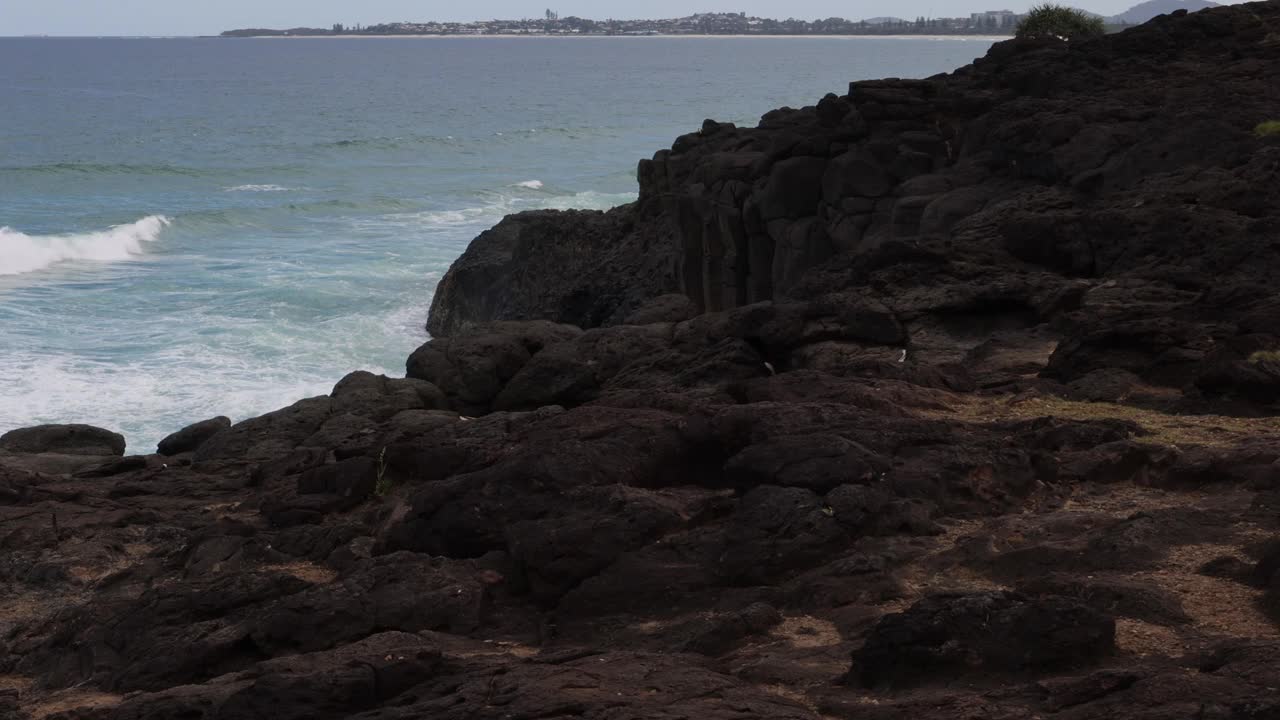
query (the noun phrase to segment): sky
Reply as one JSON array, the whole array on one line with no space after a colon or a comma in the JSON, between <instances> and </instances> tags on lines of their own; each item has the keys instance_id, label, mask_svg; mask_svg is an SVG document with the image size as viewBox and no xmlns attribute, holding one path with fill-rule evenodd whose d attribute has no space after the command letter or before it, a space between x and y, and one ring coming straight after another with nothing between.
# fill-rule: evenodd
<instances>
[{"instance_id":1,"label":"sky","mask_svg":"<svg viewBox=\"0 0 1280 720\"><path fill-rule=\"evenodd\" d=\"M743 12L761 17L815 19L835 16L853 19L889 15L906 18L964 16L971 12L990 9L1026 10L1032 0L471 0L462 3L455 0L0 0L0 36L31 35L210 35L227 29L251 27L283 28L300 26L327 27L340 22L345 24L435 20L454 21L540 17L548 7L564 16L575 15L591 19L677 17L699 12ZM1106 15L1117 14L1139 0L1074 0L1069 4Z\"/></svg>"}]
</instances>

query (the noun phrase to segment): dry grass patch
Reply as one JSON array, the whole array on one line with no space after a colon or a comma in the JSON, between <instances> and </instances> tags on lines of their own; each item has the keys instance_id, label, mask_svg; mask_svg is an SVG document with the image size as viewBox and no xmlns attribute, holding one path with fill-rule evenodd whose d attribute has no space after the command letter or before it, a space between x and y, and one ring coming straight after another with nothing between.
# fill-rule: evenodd
<instances>
[{"instance_id":1,"label":"dry grass patch","mask_svg":"<svg viewBox=\"0 0 1280 720\"><path fill-rule=\"evenodd\" d=\"M827 647L840 644L843 640L836 626L831 622L810 616L786 617L782 623L771 630L770 636L784 641L797 648L812 648Z\"/></svg>"},{"instance_id":2,"label":"dry grass patch","mask_svg":"<svg viewBox=\"0 0 1280 720\"><path fill-rule=\"evenodd\" d=\"M534 657L540 654L541 649L513 641L484 640L484 642L495 647L499 652L516 657L523 658L529 658Z\"/></svg>"},{"instance_id":3,"label":"dry grass patch","mask_svg":"<svg viewBox=\"0 0 1280 720\"><path fill-rule=\"evenodd\" d=\"M1153 656L1176 657L1183 655L1187 648L1177 632L1171 628L1128 618L1116 618L1116 645L1120 651L1141 657Z\"/></svg>"},{"instance_id":4,"label":"dry grass patch","mask_svg":"<svg viewBox=\"0 0 1280 720\"><path fill-rule=\"evenodd\" d=\"M123 701L123 696L89 689L70 689L53 694L27 708L32 720L40 720L62 712L74 710L83 710L113 707Z\"/></svg>"},{"instance_id":5,"label":"dry grass patch","mask_svg":"<svg viewBox=\"0 0 1280 720\"><path fill-rule=\"evenodd\" d=\"M650 620L634 624L630 627L640 633L648 635L655 635L660 633L672 625L671 621L653 620Z\"/></svg>"},{"instance_id":6,"label":"dry grass patch","mask_svg":"<svg viewBox=\"0 0 1280 720\"><path fill-rule=\"evenodd\" d=\"M879 605L887 613L903 611L922 598L928 595L947 592L977 592L1007 590L1007 586L995 581L983 573L964 566L957 566L939 559L943 556L955 550L959 541L984 534L987 521L978 519L952 519L940 520L944 530L942 534L929 538L921 538L933 542L933 547L924 555L910 563L897 569L896 576L903 591L903 597Z\"/></svg>"},{"instance_id":7,"label":"dry grass patch","mask_svg":"<svg viewBox=\"0 0 1280 720\"><path fill-rule=\"evenodd\" d=\"M0 599L0 628L10 625L21 623L28 624L37 624L50 617L65 604L39 593L27 593L7 598ZM58 600L64 601L70 599L65 595L59 595Z\"/></svg>"},{"instance_id":8,"label":"dry grass patch","mask_svg":"<svg viewBox=\"0 0 1280 720\"><path fill-rule=\"evenodd\" d=\"M1063 503L1062 512L1100 513L1118 519L1126 518L1137 512L1145 512L1193 507L1218 512L1231 513L1233 517L1246 513L1253 498L1251 493L1240 491L1169 490L1161 488L1133 485L1118 484L1103 486L1104 492L1077 491ZM1101 486L1094 486L1086 489L1097 489Z\"/></svg>"},{"instance_id":9,"label":"dry grass patch","mask_svg":"<svg viewBox=\"0 0 1280 720\"><path fill-rule=\"evenodd\" d=\"M1224 556L1233 556L1247 561L1237 546L1214 544L1196 544L1171 548L1169 557L1157 570L1135 574L1135 578L1151 581L1180 598L1185 611L1192 619L1194 628L1201 632L1232 637L1280 639L1280 629L1263 615L1256 604L1262 591L1231 580L1207 576L1199 573L1199 568L1211 560Z\"/></svg>"},{"instance_id":10,"label":"dry grass patch","mask_svg":"<svg viewBox=\"0 0 1280 720\"><path fill-rule=\"evenodd\" d=\"M1171 415L1148 409L1103 402L1080 402L1048 396L1022 397L1011 398L965 398L954 406L954 413L925 413L944 418L950 416L976 423L986 423L1003 420L1028 420L1044 417L1054 417L1071 420L1126 420L1134 422L1151 434L1141 440L1172 445L1228 446L1263 435L1280 436L1280 417L1246 418L1215 415Z\"/></svg>"},{"instance_id":11,"label":"dry grass patch","mask_svg":"<svg viewBox=\"0 0 1280 720\"><path fill-rule=\"evenodd\" d=\"M816 703L801 691L780 684L758 685L757 687L765 692L788 700L804 707L817 716L825 720L832 717L830 716L821 714Z\"/></svg>"},{"instance_id":12,"label":"dry grass patch","mask_svg":"<svg viewBox=\"0 0 1280 720\"><path fill-rule=\"evenodd\" d=\"M338 578L338 573L332 569L309 562L303 561L278 564L264 566L261 570L269 572L278 572L290 575L303 581L319 585L327 584Z\"/></svg>"},{"instance_id":13,"label":"dry grass patch","mask_svg":"<svg viewBox=\"0 0 1280 720\"><path fill-rule=\"evenodd\" d=\"M34 683L32 679L27 677L14 675L0 675L0 692L5 691L16 691L21 696L30 690Z\"/></svg>"},{"instance_id":14,"label":"dry grass patch","mask_svg":"<svg viewBox=\"0 0 1280 720\"><path fill-rule=\"evenodd\" d=\"M479 641L463 638L442 636L437 636L448 643L443 649L448 657L468 659L475 658L492 658L498 656L509 656L524 659L536 657L544 652L542 648L531 646L518 641L489 639Z\"/></svg>"}]
</instances>

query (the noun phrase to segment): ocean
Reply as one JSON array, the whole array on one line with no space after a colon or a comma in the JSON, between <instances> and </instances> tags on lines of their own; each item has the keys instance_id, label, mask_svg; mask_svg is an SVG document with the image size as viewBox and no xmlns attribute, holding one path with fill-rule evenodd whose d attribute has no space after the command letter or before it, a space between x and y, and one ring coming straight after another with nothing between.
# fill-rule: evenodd
<instances>
[{"instance_id":1,"label":"ocean","mask_svg":"<svg viewBox=\"0 0 1280 720\"><path fill-rule=\"evenodd\" d=\"M346 373L359 368L402 377L405 357L428 337L423 328L435 283L473 237L509 213L536 208L606 208L635 199L635 164L708 118L753 125L770 108L811 104L827 92L843 93L850 79L924 77L958 67L985 53L990 38L705 38L126 39L0 38L0 432L33 424L83 422L123 432L133 453L151 452L160 437L188 423L221 414L239 420L326 392Z\"/></svg>"}]
</instances>

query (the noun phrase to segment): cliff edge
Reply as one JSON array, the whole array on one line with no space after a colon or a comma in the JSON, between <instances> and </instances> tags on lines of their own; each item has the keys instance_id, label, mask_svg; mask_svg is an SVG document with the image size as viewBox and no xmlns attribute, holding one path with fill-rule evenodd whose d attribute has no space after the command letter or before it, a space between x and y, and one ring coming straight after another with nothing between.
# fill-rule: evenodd
<instances>
[{"instance_id":1,"label":"cliff edge","mask_svg":"<svg viewBox=\"0 0 1280 720\"><path fill-rule=\"evenodd\" d=\"M848 371L853 356L895 356L901 348L917 363L936 365L961 361L999 327L1007 340L1030 329L1052 349L1040 375L1064 382L1087 382L1099 370L1209 396L1280 400L1280 379L1250 357L1279 343L1276 229L1280 219L1280 188L1274 181L1280 139L1255 132L1259 124L1280 116L1280 84L1272 82L1275 58L1274 3L1161 18L1136 30L1081 43L1014 40L997 44L974 64L932 79L854 82L844 96L829 95L811 108L773 110L754 129L710 122L639 165L640 200L607 213L530 213L512 216L477 240L440 285L428 326L438 338L487 321L543 319L587 328L621 324L646 301L667 293L683 294L702 312L845 301L881 308L902 330L880 338L830 336L770 353L776 367ZM484 255L486 281L476 284L476 255Z\"/></svg>"}]
</instances>

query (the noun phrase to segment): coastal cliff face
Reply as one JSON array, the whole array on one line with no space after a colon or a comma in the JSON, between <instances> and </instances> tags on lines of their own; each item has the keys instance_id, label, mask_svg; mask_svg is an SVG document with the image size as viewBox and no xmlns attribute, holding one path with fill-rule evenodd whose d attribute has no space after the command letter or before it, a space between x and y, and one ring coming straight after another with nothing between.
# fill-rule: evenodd
<instances>
[{"instance_id":1,"label":"coastal cliff face","mask_svg":"<svg viewBox=\"0 0 1280 720\"><path fill-rule=\"evenodd\" d=\"M1099 370L1124 371L1161 386L1196 384L1207 393L1276 397L1275 378L1245 364L1250 355L1276 343L1275 239L1280 192L1273 180L1280 144L1253 132L1257 124L1280 114L1280 86L1268 74L1276 43L1268 22L1272 8L1262 4L1257 11L1160 18L1139 31L1070 46L1057 41L1011 41L954 74L922 80L856 81L845 96L828 95L813 108L774 110L752 129L711 122L639 165L639 202L607 213L515 215L481 238L443 282L428 326L437 337L490 320L546 319L586 327L620 324L647 299L669 292L684 294L703 312L723 311L771 300L801 308L842 292L883 308L904 326L887 344L917 350L928 359L961 358L993 323L1008 329L1041 328L1043 339L1057 345L1045 374L1070 383ZM807 348L788 348L787 365L826 369ZM492 280L482 288L472 283L472 254L485 254Z\"/></svg>"},{"instance_id":2,"label":"coastal cliff face","mask_svg":"<svg viewBox=\"0 0 1280 720\"><path fill-rule=\"evenodd\" d=\"M175 432L154 455L126 457L118 434L81 425L23 429L0 440L0 717L71 720L289 718L772 718L929 719L1276 718L1280 700L1280 137L1254 131L1280 112L1280 2L1163 17L1128 32L1078 44L1011 41L949 76L858 83L808 109L771 111L756 129L710 123L640 165L639 201L607 213L547 212L514 215L477 239L440 284L429 323L433 338L408 358L406 379L352 373L327 394L235 425L220 417Z\"/></svg>"}]
</instances>

